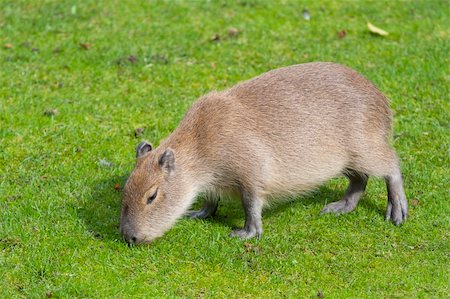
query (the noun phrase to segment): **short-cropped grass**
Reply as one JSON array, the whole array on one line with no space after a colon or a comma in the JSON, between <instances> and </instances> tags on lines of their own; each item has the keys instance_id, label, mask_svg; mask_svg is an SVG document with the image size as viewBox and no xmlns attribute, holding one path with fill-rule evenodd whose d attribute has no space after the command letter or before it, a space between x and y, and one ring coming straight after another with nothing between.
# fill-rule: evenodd
<instances>
[{"instance_id":1,"label":"short-cropped grass","mask_svg":"<svg viewBox=\"0 0 450 299\"><path fill-rule=\"evenodd\" d=\"M97 298L101 297L124 298L128 297L315 298L443 298L449 296L449 242L450 78L449 63L450 45L449 1L253 1L135 1L1 0L0 10L0 297L48 298L53 297ZM311 61L334 61L350 66L371 79L390 99L395 116L393 143L401 158L406 192L410 206L410 218L398 228L383 219L387 198L384 181L372 178L358 208L348 215L318 215L324 205L341 197L348 183L342 178L333 180L309 194L266 210L263 216L265 233L262 239L245 241L228 238L231 229L244 223L239 201L222 202L215 217L207 220L182 219L163 237L151 245L129 247L118 235L122 185L134 166L134 148L144 138L156 145L174 129L192 102L209 90L221 90L273 68ZM367 28L367 21L390 33L384 37L371 34Z\"/></svg>"}]
</instances>

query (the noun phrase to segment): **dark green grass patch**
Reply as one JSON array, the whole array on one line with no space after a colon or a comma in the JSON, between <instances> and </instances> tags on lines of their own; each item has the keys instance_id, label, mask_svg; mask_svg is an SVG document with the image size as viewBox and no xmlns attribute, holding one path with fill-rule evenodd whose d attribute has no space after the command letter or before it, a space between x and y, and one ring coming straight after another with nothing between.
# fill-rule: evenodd
<instances>
[{"instance_id":1,"label":"dark green grass patch","mask_svg":"<svg viewBox=\"0 0 450 299\"><path fill-rule=\"evenodd\" d=\"M140 1L2 1L0 6L0 256L0 297L76 297L85 298L108 297L249 297L398 298L443 298L449 296L449 174L450 142L449 1L306 1ZM265 233L261 240L241 241L227 237L232 228L244 224L239 201L223 201L215 218L195 221L183 219L161 239L148 246L129 247L121 240L117 229L120 211L121 187L134 165L134 148L144 138L156 145L175 128L189 106L199 96L213 89L223 89L273 68L310 61L334 61L353 67L371 79L390 98L394 116L393 143L401 158L406 192L410 205L410 218L401 228L384 221L386 190L382 180L371 179L359 207L347 216L318 215L324 205L341 197L348 182L338 177L310 194L265 210L263 218ZM390 32L386 37L371 35L366 27L368 21ZM309 10L310 20L304 20L304 9Z\"/></svg>"}]
</instances>

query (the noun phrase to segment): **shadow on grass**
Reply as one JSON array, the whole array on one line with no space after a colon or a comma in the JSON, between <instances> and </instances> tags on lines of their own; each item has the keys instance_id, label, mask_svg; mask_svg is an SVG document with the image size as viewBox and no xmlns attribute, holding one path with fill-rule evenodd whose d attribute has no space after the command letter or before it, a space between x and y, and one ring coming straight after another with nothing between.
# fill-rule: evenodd
<instances>
[{"instance_id":1,"label":"shadow on grass","mask_svg":"<svg viewBox=\"0 0 450 299\"><path fill-rule=\"evenodd\" d=\"M118 228L121 208L122 189L128 176L126 174L121 176L114 176L100 181L94 182L92 189L91 197L82 203L79 213L80 218L84 221L89 232L96 238L102 240L107 240L111 241L121 239Z\"/></svg>"},{"instance_id":2,"label":"shadow on grass","mask_svg":"<svg viewBox=\"0 0 450 299\"><path fill-rule=\"evenodd\" d=\"M317 188L313 193L300 195L291 199L278 201L263 211L263 217L266 219L283 213L288 209L294 207L300 209L306 206L319 205L320 207L317 212L318 218L320 212L325 205L340 200L346 190L334 189L324 186ZM242 226L244 219L244 213L239 199L232 200L220 201L217 213L212 217L207 218L206 221L217 223L228 226L232 229ZM373 201L364 196L363 197L356 208L375 211L384 217L384 211L377 206ZM194 205L196 209L200 208L202 204L202 199Z\"/></svg>"}]
</instances>

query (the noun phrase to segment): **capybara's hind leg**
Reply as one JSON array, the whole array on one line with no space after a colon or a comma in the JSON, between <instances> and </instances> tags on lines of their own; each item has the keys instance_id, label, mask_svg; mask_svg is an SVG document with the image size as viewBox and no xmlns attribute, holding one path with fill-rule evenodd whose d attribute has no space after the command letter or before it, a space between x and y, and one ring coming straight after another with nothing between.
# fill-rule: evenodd
<instances>
[{"instance_id":1,"label":"capybara's hind leg","mask_svg":"<svg viewBox=\"0 0 450 299\"><path fill-rule=\"evenodd\" d=\"M350 212L355 209L358 203L364 192L368 179L367 175L351 171L345 175L350 179L350 183L345 193L344 197L340 200L336 202L331 203L324 207L320 214L327 213L335 213L339 214L346 213Z\"/></svg>"},{"instance_id":2,"label":"capybara's hind leg","mask_svg":"<svg viewBox=\"0 0 450 299\"><path fill-rule=\"evenodd\" d=\"M404 191L400 167L397 155L393 149L387 144L383 144L384 140L380 142L375 142L369 147L373 150L362 150L358 153L364 153L363 155L359 154L359 159L355 161L353 168L370 176L376 176L383 177L386 182L388 194L388 203L386 213L386 219L391 220L397 225L398 225L406 220L408 213L408 206L406 197Z\"/></svg>"},{"instance_id":3,"label":"capybara's hind leg","mask_svg":"<svg viewBox=\"0 0 450 299\"><path fill-rule=\"evenodd\" d=\"M398 225L405 221L408 215L408 205L406 197L404 192L402 179L401 175L400 168L396 162L396 167L392 174L385 176L386 186L387 184L388 199L388 203L386 213L386 220L392 220L395 225Z\"/></svg>"},{"instance_id":4,"label":"capybara's hind leg","mask_svg":"<svg viewBox=\"0 0 450 299\"><path fill-rule=\"evenodd\" d=\"M385 150L377 151L375 150L370 152L371 156L366 157L366 162L363 166L368 170L364 171L369 175L382 176L385 180L387 186L388 200L386 215L386 220L392 220L394 224L398 225L406 220L408 213L408 203L404 191L400 167L397 155L394 150L386 146Z\"/></svg>"}]
</instances>

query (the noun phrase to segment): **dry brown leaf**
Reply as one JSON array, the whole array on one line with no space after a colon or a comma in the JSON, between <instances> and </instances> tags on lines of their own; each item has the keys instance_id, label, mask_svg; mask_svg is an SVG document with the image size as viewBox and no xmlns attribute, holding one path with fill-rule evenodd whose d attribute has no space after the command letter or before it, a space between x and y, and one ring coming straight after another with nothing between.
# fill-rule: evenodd
<instances>
[{"instance_id":1,"label":"dry brown leaf","mask_svg":"<svg viewBox=\"0 0 450 299\"><path fill-rule=\"evenodd\" d=\"M4 46L5 49L12 49L14 46L10 43L6 43Z\"/></svg>"},{"instance_id":2,"label":"dry brown leaf","mask_svg":"<svg viewBox=\"0 0 450 299\"><path fill-rule=\"evenodd\" d=\"M236 28L229 28L228 31L228 36L231 37L237 37L239 35L240 31Z\"/></svg>"},{"instance_id":3,"label":"dry brown leaf","mask_svg":"<svg viewBox=\"0 0 450 299\"><path fill-rule=\"evenodd\" d=\"M57 109L47 109L44 111L44 115L49 116L55 116L59 113Z\"/></svg>"},{"instance_id":4,"label":"dry brown leaf","mask_svg":"<svg viewBox=\"0 0 450 299\"><path fill-rule=\"evenodd\" d=\"M127 60L132 63L138 62L136 61L138 60L136 56L132 55L131 55L127 57Z\"/></svg>"},{"instance_id":5,"label":"dry brown leaf","mask_svg":"<svg viewBox=\"0 0 450 299\"><path fill-rule=\"evenodd\" d=\"M210 41L220 41L220 37L219 34L216 33L212 35L210 39Z\"/></svg>"},{"instance_id":6,"label":"dry brown leaf","mask_svg":"<svg viewBox=\"0 0 450 299\"><path fill-rule=\"evenodd\" d=\"M343 38L347 35L347 31L346 30L342 30L338 32L338 36L339 38Z\"/></svg>"},{"instance_id":7,"label":"dry brown leaf","mask_svg":"<svg viewBox=\"0 0 450 299\"><path fill-rule=\"evenodd\" d=\"M389 33L380 28L379 28L375 26L369 22L368 21L367 25L370 32L377 35L383 36L387 36Z\"/></svg>"},{"instance_id":8,"label":"dry brown leaf","mask_svg":"<svg viewBox=\"0 0 450 299\"><path fill-rule=\"evenodd\" d=\"M93 47L92 46L90 43L81 43L79 44L83 49L88 50Z\"/></svg>"},{"instance_id":9,"label":"dry brown leaf","mask_svg":"<svg viewBox=\"0 0 450 299\"><path fill-rule=\"evenodd\" d=\"M317 298L323 299L323 294L322 290L318 290L317 293Z\"/></svg>"},{"instance_id":10,"label":"dry brown leaf","mask_svg":"<svg viewBox=\"0 0 450 299\"><path fill-rule=\"evenodd\" d=\"M319 289L317 293L317 297L321 299L325 298L324 297L322 290Z\"/></svg>"}]
</instances>

